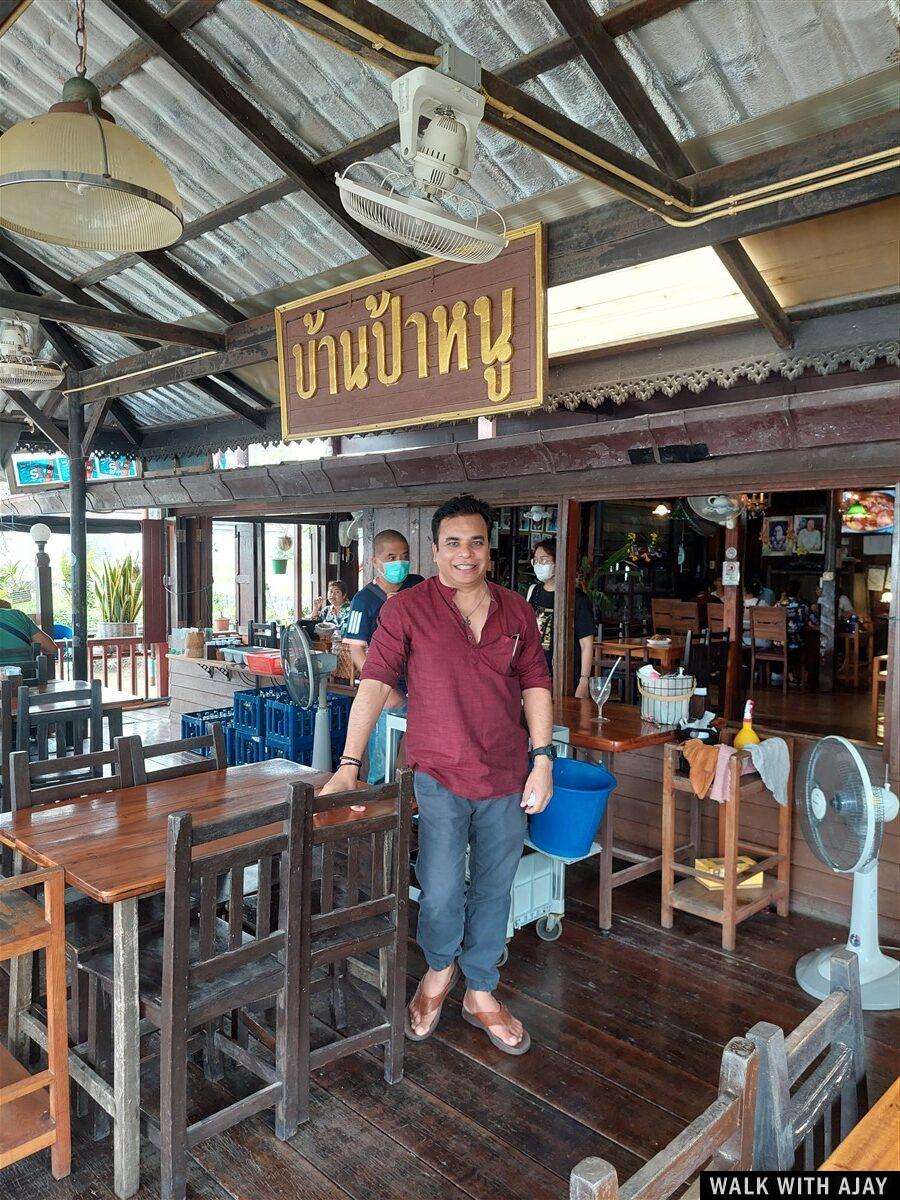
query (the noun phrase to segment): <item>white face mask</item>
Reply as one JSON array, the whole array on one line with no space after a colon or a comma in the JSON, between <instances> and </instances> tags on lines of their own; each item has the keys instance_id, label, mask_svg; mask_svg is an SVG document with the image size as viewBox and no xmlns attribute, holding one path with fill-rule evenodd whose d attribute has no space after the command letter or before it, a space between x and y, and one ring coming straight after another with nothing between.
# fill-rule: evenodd
<instances>
[{"instance_id":1,"label":"white face mask","mask_svg":"<svg viewBox=\"0 0 900 1200\"><path fill-rule=\"evenodd\" d=\"M552 578L555 572L555 563L532 563L535 577L541 582L545 582Z\"/></svg>"}]
</instances>

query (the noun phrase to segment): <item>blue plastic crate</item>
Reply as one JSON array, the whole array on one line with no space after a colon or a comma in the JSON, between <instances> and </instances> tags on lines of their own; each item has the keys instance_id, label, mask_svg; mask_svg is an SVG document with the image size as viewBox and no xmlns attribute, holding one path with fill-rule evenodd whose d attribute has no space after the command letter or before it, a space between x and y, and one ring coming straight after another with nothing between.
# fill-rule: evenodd
<instances>
[{"instance_id":1,"label":"blue plastic crate","mask_svg":"<svg viewBox=\"0 0 900 1200\"><path fill-rule=\"evenodd\" d=\"M233 724L229 724L225 728L226 754L226 761L229 766L233 766L238 764L238 760L236 756L236 733Z\"/></svg>"},{"instance_id":2,"label":"blue plastic crate","mask_svg":"<svg viewBox=\"0 0 900 1200\"><path fill-rule=\"evenodd\" d=\"M181 721L181 735L183 739L204 736L210 732L210 726L215 723L219 723L227 730L232 723L233 713L231 708L221 708L200 711L193 713L183 714ZM209 757L211 748L201 748L193 752L204 757Z\"/></svg>"},{"instance_id":3,"label":"blue plastic crate","mask_svg":"<svg viewBox=\"0 0 900 1200\"><path fill-rule=\"evenodd\" d=\"M266 760L281 759L294 762L306 766L312 766L312 746L311 741L307 748L292 748L266 743L264 750L264 756Z\"/></svg>"},{"instance_id":4,"label":"blue plastic crate","mask_svg":"<svg viewBox=\"0 0 900 1200\"><path fill-rule=\"evenodd\" d=\"M233 722L236 730L256 736L263 736L265 732L265 723L266 703L271 700L285 699L287 695L285 687L274 686L269 688L253 689L234 693L233 705Z\"/></svg>"},{"instance_id":5,"label":"blue plastic crate","mask_svg":"<svg viewBox=\"0 0 900 1200\"><path fill-rule=\"evenodd\" d=\"M298 739L312 736L315 722L315 710L302 708L285 697L267 699L265 707L265 734L267 742L273 735L282 738Z\"/></svg>"},{"instance_id":6,"label":"blue plastic crate","mask_svg":"<svg viewBox=\"0 0 900 1200\"><path fill-rule=\"evenodd\" d=\"M301 736L280 735L272 733L265 736L265 747L278 751L278 757L284 757L297 762L302 761L304 755L311 755L314 739L312 734Z\"/></svg>"},{"instance_id":7,"label":"blue plastic crate","mask_svg":"<svg viewBox=\"0 0 900 1200\"><path fill-rule=\"evenodd\" d=\"M235 759L235 765L241 765L247 763L257 763L265 760L265 744L261 736L244 732L236 729L234 733Z\"/></svg>"},{"instance_id":8,"label":"blue plastic crate","mask_svg":"<svg viewBox=\"0 0 900 1200\"><path fill-rule=\"evenodd\" d=\"M349 721L349 716L353 701L353 697L340 694L329 694L329 706L331 714L331 722L332 738L336 732L345 732Z\"/></svg>"}]
</instances>

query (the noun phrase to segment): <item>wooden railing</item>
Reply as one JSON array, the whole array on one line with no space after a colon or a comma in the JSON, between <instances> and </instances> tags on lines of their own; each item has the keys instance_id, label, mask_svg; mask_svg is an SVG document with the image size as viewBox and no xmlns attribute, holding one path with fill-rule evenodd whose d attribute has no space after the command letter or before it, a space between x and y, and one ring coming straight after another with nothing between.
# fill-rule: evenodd
<instances>
[{"instance_id":1,"label":"wooden railing","mask_svg":"<svg viewBox=\"0 0 900 1200\"><path fill-rule=\"evenodd\" d=\"M89 637L88 645L89 674L91 678L100 678L104 687L128 692L146 699L163 699L169 694L167 647L165 642L146 644L141 636L112 638ZM57 640L57 679L73 679L71 640Z\"/></svg>"}]
</instances>

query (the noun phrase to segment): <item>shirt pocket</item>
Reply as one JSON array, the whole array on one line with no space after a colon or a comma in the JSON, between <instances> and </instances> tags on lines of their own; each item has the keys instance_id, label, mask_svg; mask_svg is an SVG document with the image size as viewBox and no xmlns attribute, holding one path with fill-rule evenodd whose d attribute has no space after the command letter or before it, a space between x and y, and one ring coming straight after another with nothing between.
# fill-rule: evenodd
<instances>
[{"instance_id":1,"label":"shirt pocket","mask_svg":"<svg viewBox=\"0 0 900 1200\"><path fill-rule=\"evenodd\" d=\"M502 632L490 644L481 646L481 655L484 664L497 674L507 677L516 677L524 646L525 631L513 629L512 632Z\"/></svg>"}]
</instances>

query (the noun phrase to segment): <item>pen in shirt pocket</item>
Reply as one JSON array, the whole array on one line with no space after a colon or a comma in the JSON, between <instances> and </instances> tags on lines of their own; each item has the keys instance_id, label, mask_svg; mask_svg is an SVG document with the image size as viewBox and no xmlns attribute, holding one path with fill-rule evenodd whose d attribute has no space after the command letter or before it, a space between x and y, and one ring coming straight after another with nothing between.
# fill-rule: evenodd
<instances>
[{"instance_id":1,"label":"pen in shirt pocket","mask_svg":"<svg viewBox=\"0 0 900 1200\"><path fill-rule=\"evenodd\" d=\"M510 658L510 665L512 665L515 659L518 648L521 635L517 632L513 638L513 646Z\"/></svg>"}]
</instances>

